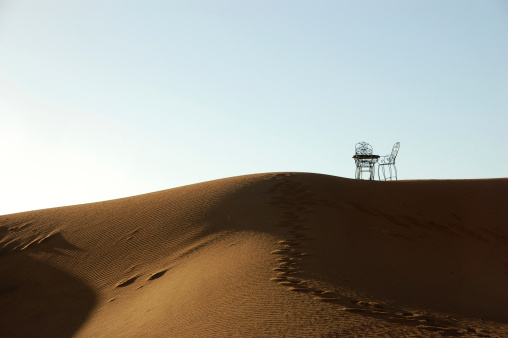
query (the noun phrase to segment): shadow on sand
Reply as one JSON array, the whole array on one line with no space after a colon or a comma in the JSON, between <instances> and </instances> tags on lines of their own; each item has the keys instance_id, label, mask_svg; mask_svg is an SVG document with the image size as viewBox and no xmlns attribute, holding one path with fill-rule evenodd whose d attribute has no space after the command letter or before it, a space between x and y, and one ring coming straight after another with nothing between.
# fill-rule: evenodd
<instances>
[{"instance_id":1,"label":"shadow on sand","mask_svg":"<svg viewBox=\"0 0 508 338\"><path fill-rule=\"evenodd\" d=\"M85 321L96 303L96 296L88 286L78 279L66 272L53 266L37 260L31 257L29 252L33 253L42 251L55 254L65 254L65 250L80 250L65 240L64 236L58 235L42 243L29 248L29 250L5 252L0 256L0 336L5 337L72 337Z\"/></svg>"}]
</instances>

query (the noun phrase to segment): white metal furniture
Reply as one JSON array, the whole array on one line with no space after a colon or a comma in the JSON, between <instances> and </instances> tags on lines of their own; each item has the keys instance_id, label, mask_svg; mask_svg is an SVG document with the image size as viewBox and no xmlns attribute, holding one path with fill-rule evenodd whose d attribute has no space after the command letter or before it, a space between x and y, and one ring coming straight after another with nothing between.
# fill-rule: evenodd
<instances>
[{"instance_id":1,"label":"white metal furniture","mask_svg":"<svg viewBox=\"0 0 508 338\"><path fill-rule=\"evenodd\" d=\"M374 180L375 165L378 160L380 156L378 155L373 155L373 149L371 145L366 142L358 142L355 147L355 154L353 157L355 160L356 167L355 176L356 179L362 179L362 173L369 173L369 179Z\"/></svg>"},{"instance_id":2,"label":"white metal furniture","mask_svg":"<svg viewBox=\"0 0 508 338\"><path fill-rule=\"evenodd\" d=\"M379 164L378 173L379 180L381 180L380 173L383 172L384 181L389 180L397 180L397 170L395 165L395 161L400 147L400 142L396 142L393 147L391 154L384 156L379 160Z\"/></svg>"}]
</instances>

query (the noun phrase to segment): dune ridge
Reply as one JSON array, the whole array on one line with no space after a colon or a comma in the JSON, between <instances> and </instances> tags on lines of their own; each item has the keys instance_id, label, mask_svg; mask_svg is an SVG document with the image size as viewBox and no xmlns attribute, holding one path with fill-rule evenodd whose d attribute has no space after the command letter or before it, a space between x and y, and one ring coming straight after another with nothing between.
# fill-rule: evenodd
<instances>
[{"instance_id":1,"label":"dune ridge","mask_svg":"<svg viewBox=\"0 0 508 338\"><path fill-rule=\"evenodd\" d=\"M377 335L420 336L508 336L508 225L508 179L371 182L310 173L267 173L228 178L109 201L0 216L0 335L12 337L39 336L55 337L166 336L188 337L257 336L373 336Z\"/></svg>"}]
</instances>

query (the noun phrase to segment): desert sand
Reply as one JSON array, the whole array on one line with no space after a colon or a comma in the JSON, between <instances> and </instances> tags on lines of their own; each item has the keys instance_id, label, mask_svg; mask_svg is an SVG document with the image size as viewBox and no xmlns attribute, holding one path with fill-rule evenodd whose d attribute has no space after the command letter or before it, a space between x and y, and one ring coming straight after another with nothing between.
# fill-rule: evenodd
<instances>
[{"instance_id":1,"label":"desert sand","mask_svg":"<svg viewBox=\"0 0 508 338\"><path fill-rule=\"evenodd\" d=\"M508 336L508 179L396 181L392 182L362 181L311 173L268 173L222 179L121 199L0 216L0 337L215 337L454 336L497 337Z\"/></svg>"}]
</instances>

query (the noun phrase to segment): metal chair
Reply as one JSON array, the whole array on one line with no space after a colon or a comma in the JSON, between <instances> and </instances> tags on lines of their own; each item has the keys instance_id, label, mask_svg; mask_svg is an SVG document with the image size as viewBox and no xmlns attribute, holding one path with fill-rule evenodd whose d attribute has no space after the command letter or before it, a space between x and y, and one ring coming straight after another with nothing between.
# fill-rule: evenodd
<instances>
[{"instance_id":1,"label":"metal chair","mask_svg":"<svg viewBox=\"0 0 508 338\"><path fill-rule=\"evenodd\" d=\"M355 176L356 179L362 179L362 172L369 172L369 179L373 180L375 176L374 173L375 169L375 165L377 161L373 154L373 150L372 146L368 143L364 142L358 142L355 147L355 156L352 156L355 160L356 167Z\"/></svg>"},{"instance_id":2,"label":"metal chair","mask_svg":"<svg viewBox=\"0 0 508 338\"><path fill-rule=\"evenodd\" d=\"M378 174L379 180L381 180L380 175L381 169L383 173L384 180L397 180L397 170L395 165L395 161L400 147L400 142L396 142L393 147L391 154L381 157L379 163ZM386 168L389 175L387 175Z\"/></svg>"}]
</instances>

